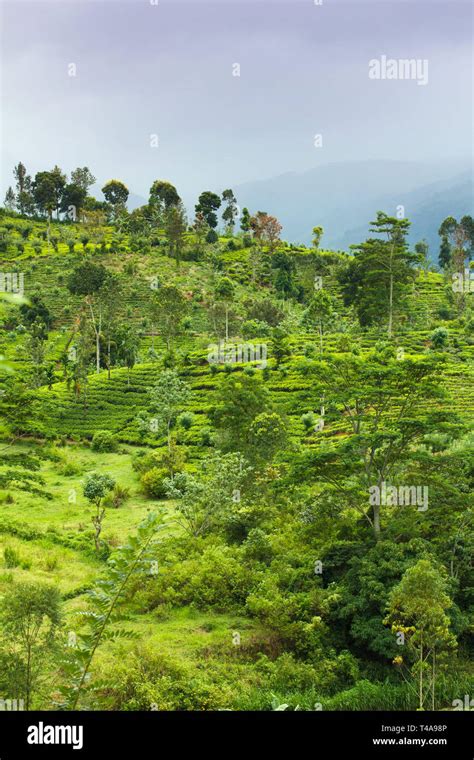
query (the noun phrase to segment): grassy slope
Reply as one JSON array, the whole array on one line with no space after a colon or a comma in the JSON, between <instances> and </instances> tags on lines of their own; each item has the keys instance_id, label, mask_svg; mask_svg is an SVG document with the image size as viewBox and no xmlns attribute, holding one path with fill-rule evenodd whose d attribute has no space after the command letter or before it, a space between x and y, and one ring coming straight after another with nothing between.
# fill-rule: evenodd
<instances>
[{"instance_id":1,"label":"grassy slope","mask_svg":"<svg viewBox=\"0 0 474 760\"><path fill-rule=\"evenodd\" d=\"M52 500L38 498L14 489L12 503L8 504L0 490L0 557L6 545L19 553L20 565L13 568L2 567L0 574L0 592L21 579L49 580L68 596L67 609L69 613L82 606L82 591L100 571L101 564L91 553L63 545L62 538L83 532L90 527L91 510L81 494L81 479L93 469L106 472L131 491L131 497L119 510L108 510L103 536L113 545L118 545L148 511L159 505L140 493L138 477L131 467L131 452L140 443L134 418L146 402L146 392L163 365L147 361L146 352L152 342L150 334L141 341L141 362L131 371L129 387L126 369L115 369L109 382L105 372L91 376L87 414L61 381L50 390L41 389L38 393L52 433L78 439L91 437L95 430L110 429L116 432L123 446L117 454L99 454L78 443L59 448L59 461L43 460L40 471ZM245 691L261 685L245 646L255 654L266 635L250 620L228 614L204 613L188 608L134 615L123 624L135 629L143 642L164 655L178 657L190 679L204 667L220 685L222 706L245 703ZM120 253L102 253L97 245L96 255L107 266L119 272L132 262L136 271L129 280L122 306L124 319L142 321L150 280L156 273L164 281L172 280L190 293L201 291L203 298L193 306L193 333L179 339L179 350L190 354L190 364L183 373L194 391L188 408L196 415L190 432L179 431L179 442L189 446L189 462L207 452L200 444L200 431L211 424L207 414L213 403L213 394L223 372L213 375L205 361L207 343L213 340L206 332L205 302L214 278L209 264L184 262L178 274L174 265L159 249L146 256L130 253L127 238L122 239ZM36 222L21 254L11 244L3 257L2 269L24 271L27 291L38 290L56 319L49 341L48 358L57 360L66 341L78 302L67 293L65 282L72 258L67 245L60 243L55 253L39 237L45 226ZM275 404L288 416L293 441L311 444L312 438L306 439L300 415L319 404L311 389L311 378L304 374L305 350L315 342L312 336L296 330L291 339L293 356L282 371L273 371L273 359L269 364L271 371L267 384ZM420 274L414 293L420 314L418 322L400 333L399 342L410 355L425 351L432 326L428 323L445 300L443 279L439 274ZM466 419L474 415L473 346L467 343L460 328L446 323L453 337L458 338L459 346L453 349L446 373L446 386L454 392L454 406ZM239 280L238 301L253 292L248 283L247 250L223 253L223 270ZM0 350L14 361L20 373L26 359L21 335L3 335ZM130 644L117 643L104 646L97 665L99 671L110 659L123 657ZM12 534L8 526L19 524L38 531L46 536L28 541ZM374 333L358 337L362 352L368 349L378 338ZM241 631L244 645L237 653L232 644L232 630ZM332 334L326 337L326 348L337 351L340 336ZM114 237L109 228L101 233L108 245ZM64 466L73 463L73 474L63 475ZM164 347L159 337L152 340L159 351ZM172 516L173 506L168 501L162 505ZM337 294L336 283L329 281L325 285ZM163 445L163 440L147 440L148 445ZM83 245L77 241L74 252L80 255ZM293 308L296 322L301 314L300 307ZM75 504L68 501L74 489L77 496ZM27 451L31 444L17 446L18 451ZM39 252L32 247L35 240L42 246ZM21 236L13 230L11 238L21 240ZM240 695L235 693L235 682L239 682ZM330 425L324 434L332 434Z\"/></svg>"}]
</instances>

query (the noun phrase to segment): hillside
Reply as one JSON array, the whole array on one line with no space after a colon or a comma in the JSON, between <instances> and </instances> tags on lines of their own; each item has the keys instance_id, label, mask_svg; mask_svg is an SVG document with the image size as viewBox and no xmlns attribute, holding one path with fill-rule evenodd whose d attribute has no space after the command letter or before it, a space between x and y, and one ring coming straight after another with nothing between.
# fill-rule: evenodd
<instances>
[{"instance_id":1,"label":"hillside","mask_svg":"<svg viewBox=\"0 0 474 760\"><path fill-rule=\"evenodd\" d=\"M88 625L76 614L92 605L89 590L108 573L107 559L123 545L131 554L139 544L138 525L158 511L165 523L159 541L130 578L110 626L111 636L101 641L90 670L91 680L79 688L82 705L91 709L158 710L269 710L282 703L305 710L417 709L418 635L423 625L439 661L439 676L424 686L423 699L435 701L436 709L452 709L453 700L472 691L472 503L474 391L474 317L470 293L461 299L452 294L451 272L439 273L415 263L407 246L400 249L404 279L396 280L391 332L387 327L387 282L377 269L354 291L353 257L332 250L305 247L233 229L202 241L193 228L186 228L175 248L165 225L133 229L132 221L50 222L4 211L0 217L1 269L24 295L1 302L3 328L0 334L2 431L0 476L0 593L4 596L25 583L40 583L59 590L63 617L56 645L71 654ZM36 708L53 709L73 677L55 648L45 655L41 684L31 692ZM402 501L374 505L368 494L383 483L399 488L429 489L429 507ZM0 667L0 686L21 695L20 679ZM86 489L93 472L111 479L103 494ZM420 621L416 610L425 605L439 616Z\"/></svg>"}]
</instances>

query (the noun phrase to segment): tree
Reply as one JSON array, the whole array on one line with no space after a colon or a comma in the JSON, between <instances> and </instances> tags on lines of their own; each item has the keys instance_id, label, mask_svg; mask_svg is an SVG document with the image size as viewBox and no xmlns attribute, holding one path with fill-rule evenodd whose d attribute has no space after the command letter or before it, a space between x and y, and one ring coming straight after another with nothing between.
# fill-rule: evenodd
<instances>
[{"instance_id":1,"label":"tree","mask_svg":"<svg viewBox=\"0 0 474 760\"><path fill-rule=\"evenodd\" d=\"M188 475L184 478L179 476L165 480L165 484L169 497L177 500L177 507L181 523L187 532L194 537L206 535L212 531L226 530L235 519L237 510L243 505L241 493L251 469L245 459L239 453L226 453L216 452L205 459L199 476Z\"/></svg>"},{"instance_id":2,"label":"tree","mask_svg":"<svg viewBox=\"0 0 474 760\"><path fill-rule=\"evenodd\" d=\"M225 337L227 341L229 338L229 321L228 317L229 313L229 307L233 300L235 293L235 288L233 282L227 277L222 277L217 283L215 287L215 296L225 304Z\"/></svg>"},{"instance_id":3,"label":"tree","mask_svg":"<svg viewBox=\"0 0 474 760\"><path fill-rule=\"evenodd\" d=\"M15 194L11 186L9 186L5 196L4 204L5 208L9 211L14 211L16 206L16 201Z\"/></svg>"},{"instance_id":4,"label":"tree","mask_svg":"<svg viewBox=\"0 0 474 760\"><path fill-rule=\"evenodd\" d=\"M250 219L250 225L255 237L259 244L265 241L268 242L269 252L273 253L280 237L282 226L275 217L268 214L266 212L258 211L257 214Z\"/></svg>"},{"instance_id":5,"label":"tree","mask_svg":"<svg viewBox=\"0 0 474 760\"><path fill-rule=\"evenodd\" d=\"M288 333L282 328L276 325L272 332L272 353L275 359L277 369L284 358L291 356L291 350L288 338Z\"/></svg>"},{"instance_id":6,"label":"tree","mask_svg":"<svg viewBox=\"0 0 474 760\"><path fill-rule=\"evenodd\" d=\"M202 213L208 225L211 229L215 229L217 227L218 219L215 212L221 207L221 200L218 195L210 191L205 191L199 196L198 203L195 207L196 213Z\"/></svg>"},{"instance_id":7,"label":"tree","mask_svg":"<svg viewBox=\"0 0 474 760\"><path fill-rule=\"evenodd\" d=\"M438 233L442 240L446 238L451 248L453 265L458 272L463 271L466 257L470 260L474 253L474 218L468 215L464 215L459 222L452 216L446 218L440 226Z\"/></svg>"},{"instance_id":8,"label":"tree","mask_svg":"<svg viewBox=\"0 0 474 760\"><path fill-rule=\"evenodd\" d=\"M160 215L162 211L166 211L180 203L180 197L174 185L167 181L163 180L155 180L150 188L149 201L149 205Z\"/></svg>"},{"instance_id":9,"label":"tree","mask_svg":"<svg viewBox=\"0 0 474 760\"><path fill-rule=\"evenodd\" d=\"M130 386L130 371L134 366L138 357L140 341L136 328L131 324L121 324L115 333L116 352L118 362L127 367L127 385Z\"/></svg>"},{"instance_id":10,"label":"tree","mask_svg":"<svg viewBox=\"0 0 474 760\"><path fill-rule=\"evenodd\" d=\"M251 229L250 220L251 219L250 214L248 208L244 207L242 211L240 227L243 232L247 232Z\"/></svg>"},{"instance_id":11,"label":"tree","mask_svg":"<svg viewBox=\"0 0 474 760\"><path fill-rule=\"evenodd\" d=\"M108 273L106 269L103 265L90 262L85 262L75 269L71 274L68 280L67 286L70 292L75 295L82 295L89 311L91 323L94 332L96 345L96 373L100 374L100 366L101 346L100 342L102 331L103 301L104 301L107 285Z\"/></svg>"},{"instance_id":12,"label":"tree","mask_svg":"<svg viewBox=\"0 0 474 760\"><path fill-rule=\"evenodd\" d=\"M189 397L189 387L179 377L176 371L172 370L164 370L161 374L159 379L155 385L149 392L150 403L149 409L158 424L159 428L165 429L167 438L168 451L171 451L171 429L175 422L178 415L182 410Z\"/></svg>"},{"instance_id":13,"label":"tree","mask_svg":"<svg viewBox=\"0 0 474 760\"><path fill-rule=\"evenodd\" d=\"M229 232L232 234L238 214L237 202L234 194L231 189L223 190L222 197L222 201L227 204L222 216L223 221L224 221Z\"/></svg>"},{"instance_id":14,"label":"tree","mask_svg":"<svg viewBox=\"0 0 474 760\"><path fill-rule=\"evenodd\" d=\"M17 166L14 167L13 174L16 181L16 205L20 214L32 214L34 209L33 184L30 176L27 174L25 166L20 161Z\"/></svg>"},{"instance_id":15,"label":"tree","mask_svg":"<svg viewBox=\"0 0 474 760\"><path fill-rule=\"evenodd\" d=\"M63 664L68 681L61 688L62 700L61 709L76 710L79 702L90 683L89 674L96 652L101 643L108 638L133 639L133 632L115 627L111 633L109 629L114 620L114 614L118 605L122 602L130 582L135 579L142 581L150 574L151 563L156 561L158 541L156 537L158 532L169 527L164 523L162 514L152 512L138 526L136 536L130 537L115 553L107 565L105 577L99 578L88 592L90 607L86 616L87 630L77 635L77 646L68 648Z\"/></svg>"},{"instance_id":16,"label":"tree","mask_svg":"<svg viewBox=\"0 0 474 760\"><path fill-rule=\"evenodd\" d=\"M457 645L456 639L450 630L450 620L446 612L453 604L447 593L447 585L444 573L435 567L429 559L421 559L413 566L406 570L400 582L391 592L388 607L388 614L384 622L392 627L392 633L404 636L408 660L412 662L411 673L418 685L418 710L425 709L427 698L431 696L430 709L435 710L435 687L440 667ZM399 656L394 659L395 665L403 666L403 657Z\"/></svg>"},{"instance_id":17,"label":"tree","mask_svg":"<svg viewBox=\"0 0 474 760\"><path fill-rule=\"evenodd\" d=\"M358 246L351 246L354 251L354 258L337 277L342 286L345 305L356 305L361 326L367 326L382 320L386 320L388 337L392 337L395 311L400 309L407 285L415 280L417 273L414 265L420 261L420 255L410 252L405 238L411 223L407 220L388 216L382 212L378 212L376 220L371 223L371 232L385 235L387 239L371 238Z\"/></svg>"},{"instance_id":18,"label":"tree","mask_svg":"<svg viewBox=\"0 0 474 760\"><path fill-rule=\"evenodd\" d=\"M322 236L324 234L324 230L323 227L319 226L315 226L312 231L313 235L312 244L315 249L318 250Z\"/></svg>"},{"instance_id":19,"label":"tree","mask_svg":"<svg viewBox=\"0 0 474 760\"><path fill-rule=\"evenodd\" d=\"M424 463L426 457L421 445L428 435L447 431L449 441L459 435L462 427L456 415L449 411L439 410L434 404L435 399L446 399L447 395L441 385L443 359L439 356L428 356L418 359L397 360L394 347L381 345L365 357L349 354L333 357L329 360L314 363L314 391L318 398L330 398L333 409L337 410L336 419L347 428L347 434L337 441L321 441L318 450L303 457L301 473L323 480L328 486L328 493L340 510L355 509L372 528L376 540L380 539L382 528L381 518L384 513L388 521L393 512L390 501L381 499L383 484L404 483L402 472L405 467L410 471L426 470Z\"/></svg>"},{"instance_id":20,"label":"tree","mask_svg":"<svg viewBox=\"0 0 474 760\"><path fill-rule=\"evenodd\" d=\"M446 235L441 236L441 242L440 246L438 259L439 265L443 270L448 270L451 264L452 258L451 246L448 239Z\"/></svg>"},{"instance_id":21,"label":"tree","mask_svg":"<svg viewBox=\"0 0 474 760\"><path fill-rule=\"evenodd\" d=\"M210 229L202 212L196 212L194 224L192 228L196 238L197 242L197 251L200 256L203 252L205 240Z\"/></svg>"},{"instance_id":22,"label":"tree","mask_svg":"<svg viewBox=\"0 0 474 760\"><path fill-rule=\"evenodd\" d=\"M181 322L186 313L186 301L180 290L176 286L161 286L153 295L151 307L152 321L156 325L161 336L165 340L168 352L172 352L174 340L181 330Z\"/></svg>"},{"instance_id":23,"label":"tree","mask_svg":"<svg viewBox=\"0 0 474 760\"><path fill-rule=\"evenodd\" d=\"M175 258L177 267L179 268L181 259L181 253L184 246L184 237L187 227L186 217L184 208L182 204L178 203L169 207L164 214L164 228L170 251L170 255Z\"/></svg>"},{"instance_id":24,"label":"tree","mask_svg":"<svg viewBox=\"0 0 474 760\"><path fill-rule=\"evenodd\" d=\"M18 658L21 664L21 693L24 694L26 711L30 710L35 691L39 688L42 672L50 660L51 654L55 651L56 634L61 622L60 594L58 589L41 584L17 582L14 587L7 590L1 602L0 615L3 625L3 633L11 650L12 655Z\"/></svg>"},{"instance_id":25,"label":"tree","mask_svg":"<svg viewBox=\"0 0 474 760\"><path fill-rule=\"evenodd\" d=\"M33 184L33 195L35 203L39 211L48 217L48 222L50 221L52 214L56 207L57 194L57 190L54 179L50 172L38 172L35 176ZM48 236L49 234L49 225L48 227Z\"/></svg>"},{"instance_id":26,"label":"tree","mask_svg":"<svg viewBox=\"0 0 474 760\"><path fill-rule=\"evenodd\" d=\"M96 178L91 172L87 166L81 168L79 167L72 171L71 176L71 184L75 185L81 188L84 192L87 197L89 190L89 188L96 183Z\"/></svg>"},{"instance_id":27,"label":"tree","mask_svg":"<svg viewBox=\"0 0 474 760\"><path fill-rule=\"evenodd\" d=\"M275 285L275 289L280 293L283 298L289 297L293 295L295 290L294 276L296 272L296 266L292 257L283 251L280 251L275 253L272 259L272 268L276 270Z\"/></svg>"},{"instance_id":28,"label":"tree","mask_svg":"<svg viewBox=\"0 0 474 760\"><path fill-rule=\"evenodd\" d=\"M112 208L114 219L117 219L121 212L125 209L129 194L129 190L124 183L115 179L111 179L102 188L102 192L107 202Z\"/></svg>"},{"instance_id":29,"label":"tree","mask_svg":"<svg viewBox=\"0 0 474 760\"><path fill-rule=\"evenodd\" d=\"M419 257L419 262L422 267L426 272L429 262L429 245L427 241L423 239L415 244L414 249L416 253Z\"/></svg>"},{"instance_id":30,"label":"tree","mask_svg":"<svg viewBox=\"0 0 474 760\"><path fill-rule=\"evenodd\" d=\"M272 462L279 451L284 449L287 439L287 432L285 423L281 416L275 412L263 412L255 417L250 426L249 431L249 447L247 455L251 462L260 467L265 464Z\"/></svg>"},{"instance_id":31,"label":"tree","mask_svg":"<svg viewBox=\"0 0 474 760\"><path fill-rule=\"evenodd\" d=\"M59 212L61 204L62 195L66 186L66 176L56 164L50 173L54 190L54 209L56 212L57 217L59 220Z\"/></svg>"},{"instance_id":32,"label":"tree","mask_svg":"<svg viewBox=\"0 0 474 760\"><path fill-rule=\"evenodd\" d=\"M34 388L40 387L46 379L47 371L44 366L45 352L45 344L48 338L46 326L42 323L40 319L36 319L30 326L26 346L33 369L33 378L32 383Z\"/></svg>"},{"instance_id":33,"label":"tree","mask_svg":"<svg viewBox=\"0 0 474 760\"><path fill-rule=\"evenodd\" d=\"M85 201L87 196L87 192L84 188L77 184L70 183L65 186L62 196L60 208L61 212L66 214L68 218L74 221L81 219L81 213L84 207Z\"/></svg>"},{"instance_id":34,"label":"tree","mask_svg":"<svg viewBox=\"0 0 474 760\"><path fill-rule=\"evenodd\" d=\"M117 321L119 317L121 304L122 288L121 282L118 276L109 272L105 281L106 285L101 290L103 309L103 316L102 331L106 345L106 355L105 360L109 381L112 364L112 343L116 347L116 343Z\"/></svg>"},{"instance_id":35,"label":"tree","mask_svg":"<svg viewBox=\"0 0 474 760\"><path fill-rule=\"evenodd\" d=\"M323 354L323 336L325 327L336 317L336 301L326 290L320 289L314 293L306 310L303 316L303 323L312 327L317 326L319 334L320 348L320 353Z\"/></svg>"},{"instance_id":36,"label":"tree","mask_svg":"<svg viewBox=\"0 0 474 760\"><path fill-rule=\"evenodd\" d=\"M100 551L102 544L100 540L100 535L102 531L102 525L106 510L105 506L102 505L102 501L106 494L115 487L115 480L109 476L93 472L87 476L83 486L83 496L95 507L96 511L91 518L95 530L94 539L95 547L98 553Z\"/></svg>"},{"instance_id":37,"label":"tree","mask_svg":"<svg viewBox=\"0 0 474 760\"><path fill-rule=\"evenodd\" d=\"M251 444L251 436L250 429L255 418L265 412L270 410L270 401L268 391L260 379L254 376L239 373L239 375L234 374L224 377L216 393L216 402L211 415L214 423L218 429L220 446L224 452L232 450L239 451L245 456Z\"/></svg>"},{"instance_id":38,"label":"tree","mask_svg":"<svg viewBox=\"0 0 474 760\"><path fill-rule=\"evenodd\" d=\"M26 326L31 326L36 320L40 320L45 326L48 331L52 328L53 318L48 308L47 308L39 294L33 294L29 299L29 301L21 305L19 310L21 315L22 321Z\"/></svg>"}]
</instances>

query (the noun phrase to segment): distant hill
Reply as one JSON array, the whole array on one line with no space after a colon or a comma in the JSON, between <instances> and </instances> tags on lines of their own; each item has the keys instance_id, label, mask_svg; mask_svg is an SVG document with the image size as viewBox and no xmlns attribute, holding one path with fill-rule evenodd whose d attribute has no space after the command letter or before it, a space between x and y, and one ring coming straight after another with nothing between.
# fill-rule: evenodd
<instances>
[{"instance_id":1,"label":"distant hill","mask_svg":"<svg viewBox=\"0 0 474 760\"><path fill-rule=\"evenodd\" d=\"M413 162L381 161L365 161L361 162L328 164L302 173L289 173L262 181L245 183L235 188L240 206L248 206L251 211L262 210L276 215L283 225L283 238L293 242L310 243L312 226L321 225L325 228L324 246L347 251L349 246L366 238L370 221L378 209L395 214L398 205L403 205L407 216L412 223L410 242L426 239L430 247L430 259L437 261L439 243L437 232L441 220L450 214L457 216L473 212L473 187L472 172L464 167L461 162L442 163L438 166Z\"/></svg>"}]
</instances>

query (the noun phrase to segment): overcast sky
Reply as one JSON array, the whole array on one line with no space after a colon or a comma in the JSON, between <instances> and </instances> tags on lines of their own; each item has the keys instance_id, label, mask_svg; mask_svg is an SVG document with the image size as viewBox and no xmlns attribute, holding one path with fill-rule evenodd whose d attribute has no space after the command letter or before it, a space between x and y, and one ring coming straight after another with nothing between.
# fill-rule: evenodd
<instances>
[{"instance_id":1,"label":"overcast sky","mask_svg":"<svg viewBox=\"0 0 474 760\"><path fill-rule=\"evenodd\" d=\"M153 179L160 177L173 181L184 196L206 189L220 189L242 182L310 168L328 162L380 158L427 160L472 156L472 5L454 0L350 2L323 0L321 7L312 0L201 1L154 0L62 0L54 2L2 2L2 193L11 181L11 167L21 159L31 174L58 164L68 172L78 165L88 165L101 183L112 177L123 179L132 191L145 196ZM422 86L415 81L371 80L368 75L369 60L382 57L428 59L428 84ZM314 135L322 134L322 147L314 147Z\"/></svg>"}]
</instances>

